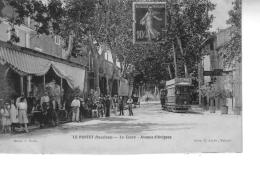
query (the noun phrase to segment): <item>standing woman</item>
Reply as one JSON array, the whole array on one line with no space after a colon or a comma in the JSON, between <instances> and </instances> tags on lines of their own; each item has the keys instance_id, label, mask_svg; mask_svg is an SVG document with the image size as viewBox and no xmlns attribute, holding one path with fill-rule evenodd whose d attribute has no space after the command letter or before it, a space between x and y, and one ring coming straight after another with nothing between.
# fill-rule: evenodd
<instances>
[{"instance_id":1,"label":"standing woman","mask_svg":"<svg viewBox=\"0 0 260 173\"><path fill-rule=\"evenodd\" d=\"M111 97L107 96L105 101L106 107L106 117L110 117L110 104L111 106L110 102L110 98Z\"/></svg>"},{"instance_id":2,"label":"standing woman","mask_svg":"<svg viewBox=\"0 0 260 173\"><path fill-rule=\"evenodd\" d=\"M26 104L25 99L24 97L20 99L22 100L19 102L17 108L18 106L18 113L19 123L22 125L24 125L25 131L27 133L29 132L27 126L28 122L27 111L27 102Z\"/></svg>"},{"instance_id":3,"label":"standing woman","mask_svg":"<svg viewBox=\"0 0 260 173\"><path fill-rule=\"evenodd\" d=\"M133 116L132 106L133 102L133 99L129 96L129 97L127 101L129 113L129 116Z\"/></svg>"},{"instance_id":4,"label":"standing woman","mask_svg":"<svg viewBox=\"0 0 260 173\"><path fill-rule=\"evenodd\" d=\"M18 115L18 111L14 103L14 100L11 100L10 114L11 124L11 131L14 132L15 132L15 127L18 126L19 122Z\"/></svg>"}]
</instances>

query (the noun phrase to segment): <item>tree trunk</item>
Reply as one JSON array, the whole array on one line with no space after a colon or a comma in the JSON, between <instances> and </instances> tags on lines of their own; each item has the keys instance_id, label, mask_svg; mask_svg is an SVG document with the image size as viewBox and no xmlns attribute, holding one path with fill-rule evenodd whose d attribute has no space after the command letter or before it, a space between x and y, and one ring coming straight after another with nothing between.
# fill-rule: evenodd
<instances>
[{"instance_id":1,"label":"tree trunk","mask_svg":"<svg viewBox=\"0 0 260 173\"><path fill-rule=\"evenodd\" d=\"M177 65L176 53L174 43L173 46L173 54L174 64L175 68L174 66L175 72L175 78L179 77L178 76L178 72Z\"/></svg>"},{"instance_id":2,"label":"tree trunk","mask_svg":"<svg viewBox=\"0 0 260 173\"><path fill-rule=\"evenodd\" d=\"M134 78L131 74L129 78L128 77L129 82L128 80L129 84L129 88L128 95L130 98L132 96L133 88Z\"/></svg>"},{"instance_id":3,"label":"tree trunk","mask_svg":"<svg viewBox=\"0 0 260 173\"><path fill-rule=\"evenodd\" d=\"M184 64L185 76L186 78L189 77L188 72L187 65L185 57L183 50L182 44L180 39L177 35L177 42L180 49L181 54L182 58L181 56L182 60L183 58Z\"/></svg>"},{"instance_id":4,"label":"tree trunk","mask_svg":"<svg viewBox=\"0 0 260 173\"><path fill-rule=\"evenodd\" d=\"M100 60L96 45L94 45L92 36L93 35L89 34L89 42L91 50L94 56L93 62L94 70L93 68L94 74L94 88L98 93L99 96L100 94L100 89L99 78L100 74L99 73L100 63L99 58Z\"/></svg>"},{"instance_id":5,"label":"tree trunk","mask_svg":"<svg viewBox=\"0 0 260 173\"><path fill-rule=\"evenodd\" d=\"M170 67L171 64L168 64L168 69L170 77L171 80L173 78L172 75Z\"/></svg>"},{"instance_id":6,"label":"tree trunk","mask_svg":"<svg viewBox=\"0 0 260 173\"><path fill-rule=\"evenodd\" d=\"M70 57L72 51L74 39L75 35L73 31L72 31L70 35L69 36L68 47L66 51L65 49L65 54L63 56L64 59L66 59L70 60L71 55Z\"/></svg>"}]
</instances>

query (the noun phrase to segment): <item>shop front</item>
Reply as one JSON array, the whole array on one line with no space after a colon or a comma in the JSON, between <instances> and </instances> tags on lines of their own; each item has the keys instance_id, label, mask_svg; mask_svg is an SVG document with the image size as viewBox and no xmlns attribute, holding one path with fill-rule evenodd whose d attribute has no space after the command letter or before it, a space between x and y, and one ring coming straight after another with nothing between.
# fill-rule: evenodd
<instances>
[{"instance_id":1,"label":"shop front","mask_svg":"<svg viewBox=\"0 0 260 173\"><path fill-rule=\"evenodd\" d=\"M0 69L2 73L0 77L1 83L5 84L2 88L6 89L8 92L1 94L2 99L6 100L9 99L15 99L23 94L29 101L32 97L32 103L28 103L28 107L33 107L29 104L34 104L35 102L39 102L41 98L47 90L50 97L56 101L59 109L63 109L67 101L69 103L72 96L73 91L77 89L83 95L84 88L85 72L85 67L71 62L41 53L25 48L23 48L5 43L0 41ZM0 93L4 91L1 89Z\"/></svg>"}]
</instances>

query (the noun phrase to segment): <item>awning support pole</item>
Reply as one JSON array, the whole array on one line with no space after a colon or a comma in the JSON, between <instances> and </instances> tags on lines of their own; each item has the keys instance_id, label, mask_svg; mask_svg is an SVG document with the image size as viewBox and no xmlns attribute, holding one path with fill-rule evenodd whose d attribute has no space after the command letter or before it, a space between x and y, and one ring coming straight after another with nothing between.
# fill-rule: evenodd
<instances>
[{"instance_id":1,"label":"awning support pole","mask_svg":"<svg viewBox=\"0 0 260 173\"><path fill-rule=\"evenodd\" d=\"M60 78L61 82L60 83L60 96L61 104L63 100L62 101L63 97L63 92L62 94L63 86L63 80L64 79ZM63 106L61 105L60 105L61 107Z\"/></svg>"},{"instance_id":2,"label":"awning support pole","mask_svg":"<svg viewBox=\"0 0 260 173\"><path fill-rule=\"evenodd\" d=\"M23 82L24 84L23 80L23 76L20 76L20 87L21 95L25 94L24 93L24 91Z\"/></svg>"},{"instance_id":3,"label":"awning support pole","mask_svg":"<svg viewBox=\"0 0 260 173\"><path fill-rule=\"evenodd\" d=\"M27 95L29 98L29 94L31 91L31 77L29 74L27 77Z\"/></svg>"},{"instance_id":4,"label":"awning support pole","mask_svg":"<svg viewBox=\"0 0 260 173\"><path fill-rule=\"evenodd\" d=\"M45 86L46 82L45 79L45 75L44 73L43 80L44 89L45 91Z\"/></svg>"}]
</instances>

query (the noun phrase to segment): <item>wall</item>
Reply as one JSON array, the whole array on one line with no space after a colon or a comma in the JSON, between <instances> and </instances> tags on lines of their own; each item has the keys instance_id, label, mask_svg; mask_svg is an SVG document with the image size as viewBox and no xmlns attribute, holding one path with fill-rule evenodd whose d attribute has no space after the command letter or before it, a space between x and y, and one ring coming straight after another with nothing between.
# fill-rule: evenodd
<instances>
[{"instance_id":1,"label":"wall","mask_svg":"<svg viewBox=\"0 0 260 173\"><path fill-rule=\"evenodd\" d=\"M30 48L35 50L40 51L47 54L52 55L57 57L62 58L62 46L55 43L54 38L53 36L41 35L40 36L33 34L31 34L30 40L31 46L30 44Z\"/></svg>"},{"instance_id":2,"label":"wall","mask_svg":"<svg viewBox=\"0 0 260 173\"><path fill-rule=\"evenodd\" d=\"M228 98L227 100L227 104L229 107L229 109L235 111L236 114L240 114L240 110L242 110L242 64L239 62L234 61L232 66L228 67L224 67L222 56L215 55L215 59L219 62L219 68L223 69L225 71L230 71L229 73L225 74L219 78L218 82L218 86L224 89L232 92L233 96L232 98ZM218 33L216 35L215 46L216 44L216 52L217 52L222 49L222 48L232 37L231 33L232 29L230 26L229 28L222 30Z\"/></svg>"},{"instance_id":3,"label":"wall","mask_svg":"<svg viewBox=\"0 0 260 173\"><path fill-rule=\"evenodd\" d=\"M3 1L5 6L4 7L1 11L1 17L0 15L1 20L0 27L0 40L4 41L8 41L10 38L10 32L11 27L7 21L7 18L10 18L15 15L15 13L12 7L8 6L5 1ZM19 38L20 38L20 42L16 43L13 43L19 46L26 47L30 48L30 40L29 42L30 33L31 29L28 26L29 22L27 17L24 22L25 23L20 26L15 26L16 33Z\"/></svg>"},{"instance_id":4,"label":"wall","mask_svg":"<svg viewBox=\"0 0 260 173\"><path fill-rule=\"evenodd\" d=\"M30 48L51 55L62 58L62 46L60 45L55 44L54 37L45 35L37 36L33 29L35 23L31 20L28 18L26 18L23 25L19 26L15 26L15 28L20 39L20 43L13 43L19 46ZM1 23L0 24L0 40L4 41L8 41L10 37L8 31L9 33L10 28L9 24L7 22L3 22ZM4 1L4 7L1 11L1 18L4 19L10 18L15 15L15 13L12 7L10 6Z\"/></svg>"}]
</instances>

